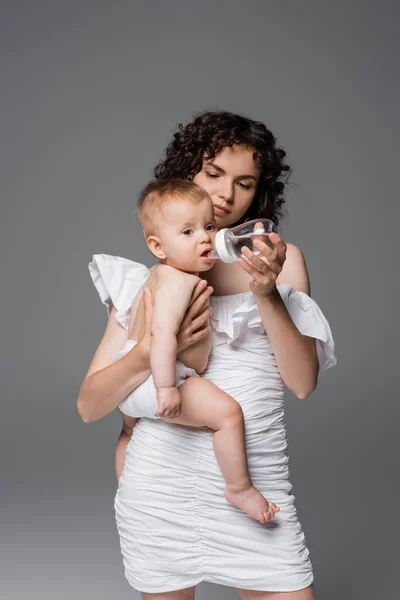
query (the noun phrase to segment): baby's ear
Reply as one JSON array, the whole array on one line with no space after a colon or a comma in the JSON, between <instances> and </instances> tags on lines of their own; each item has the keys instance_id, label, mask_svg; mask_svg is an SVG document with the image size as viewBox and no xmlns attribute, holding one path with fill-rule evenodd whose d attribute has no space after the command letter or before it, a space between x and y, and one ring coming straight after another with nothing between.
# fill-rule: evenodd
<instances>
[{"instance_id":1,"label":"baby's ear","mask_svg":"<svg viewBox=\"0 0 400 600\"><path fill-rule=\"evenodd\" d=\"M166 255L163 250L162 245L162 244L159 238L154 236L149 236L146 241L149 248L149 249L156 258L160 260L164 260L166 259Z\"/></svg>"}]
</instances>

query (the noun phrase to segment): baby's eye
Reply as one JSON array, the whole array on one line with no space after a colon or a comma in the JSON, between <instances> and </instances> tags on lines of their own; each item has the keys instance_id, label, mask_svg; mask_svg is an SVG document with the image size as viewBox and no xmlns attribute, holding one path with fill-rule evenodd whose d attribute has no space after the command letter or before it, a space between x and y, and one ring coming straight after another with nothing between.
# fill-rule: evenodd
<instances>
[{"instance_id":1,"label":"baby's eye","mask_svg":"<svg viewBox=\"0 0 400 600\"><path fill-rule=\"evenodd\" d=\"M188 236L192 234L193 232L194 231L190 229L186 229L183 231L183 235Z\"/></svg>"},{"instance_id":2,"label":"baby's eye","mask_svg":"<svg viewBox=\"0 0 400 600\"><path fill-rule=\"evenodd\" d=\"M209 231L214 231L216 227L214 224L209 224L206 229Z\"/></svg>"}]
</instances>

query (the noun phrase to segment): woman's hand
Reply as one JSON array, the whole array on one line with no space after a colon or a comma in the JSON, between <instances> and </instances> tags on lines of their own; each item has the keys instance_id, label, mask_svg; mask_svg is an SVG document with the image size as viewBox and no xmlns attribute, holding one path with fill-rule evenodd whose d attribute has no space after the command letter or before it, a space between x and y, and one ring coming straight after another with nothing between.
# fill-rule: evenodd
<instances>
[{"instance_id":1,"label":"woman's hand","mask_svg":"<svg viewBox=\"0 0 400 600\"><path fill-rule=\"evenodd\" d=\"M271 247L265 243L258 239L254 239L253 244L254 248L261 253L257 256L249 249L244 246L241 250L243 254L248 260L241 258L239 262L244 270L254 279L250 284L250 289L255 295L264 296L268 296L276 291L276 281L282 270L283 265L286 259L286 252L287 248L286 244L277 233L271 233L268 235Z\"/></svg>"},{"instance_id":2,"label":"woman's hand","mask_svg":"<svg viewBox=\"0 0 400 600\"><path fill-rule=\"evenodd\" d=\"M207 286L206 280L200 280L194 289L192 294L191 301L182 321L177 335L178 349L178 354L189 346L202 339L210 332L209 319L211 312L209 305L209 298L214 289L210 286Z\"/></svg>"},{"instance_id":3,"label":"woman's hand","mask_svg":"<svg viewBox=\"0 0 400 600\"><path fill-rule=\"evenodd\" d=\"M212 286L207 286L206 280L201 280L196 286L193 291L190 304L186 311L177 334L177 342L178 344L177 353L181 352L186 348L205 337L210 332L209 323L210 310L209 305L209 298L213 290ZM151 321L153 308L151 291L147 288L144 288L143 296L145 311L145 331L140 343L142 350L146 355L150 356L151 326Z\"/></svg>"}]
</instances>

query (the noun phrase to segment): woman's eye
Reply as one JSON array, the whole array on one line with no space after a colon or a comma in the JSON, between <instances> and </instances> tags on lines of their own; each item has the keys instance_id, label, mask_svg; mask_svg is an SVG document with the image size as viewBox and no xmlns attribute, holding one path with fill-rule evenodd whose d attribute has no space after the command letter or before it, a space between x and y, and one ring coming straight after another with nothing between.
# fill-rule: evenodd
<instances>
[{"instance_id":1,"label":"woman's eye","mask_svg":"<svg viewBox=\"0 0 400 600\"><path fill-rule=\"evenodd\" d=\"M193 234L193 230L189 229L187 229L183 231L183 235L189 236L189 234L190 236L192 232Z\"/></svg>"},{"instance_id":2,"label":"woman's eye","mask_svg":"<svg viewBox=\"0 0 400 600\"><path fill-rule=\"evenodd\" d=\"M242 189L249 190L251 187L252 186L244 184L240 182L239 181L239 185Z\"/></svg>"},{"instance_id":3,"label":"woman's eye","mask_svg":"<svg viewBox=\"0 0 400 600\"><path fill-rule=\"evenodd\" d=\"M207 172L206 175L208 177L212 179L215 179L219 177L219 175L214 173Z\"/></svg>"}]
</instances>

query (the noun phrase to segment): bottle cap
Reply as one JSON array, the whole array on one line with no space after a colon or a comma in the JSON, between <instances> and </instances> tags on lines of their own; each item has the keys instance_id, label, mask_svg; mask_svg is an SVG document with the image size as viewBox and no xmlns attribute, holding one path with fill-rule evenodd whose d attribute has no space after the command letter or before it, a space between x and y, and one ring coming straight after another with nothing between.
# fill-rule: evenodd
<instances>
[{"instance_id":1,"label":"bottle cap","mask_svg":"<svg viewBox=\"0 0 400 600\"><path fill-rule=\"evenodd\" d=\"M221 260L226 263L232 263L236 261L236 256L232 256L232 254L226 244L227 238L226 232L229 230L227 228L223 228L217 232L215 239L215 248L218 255Z\"/></svg>"}]
</instances>

